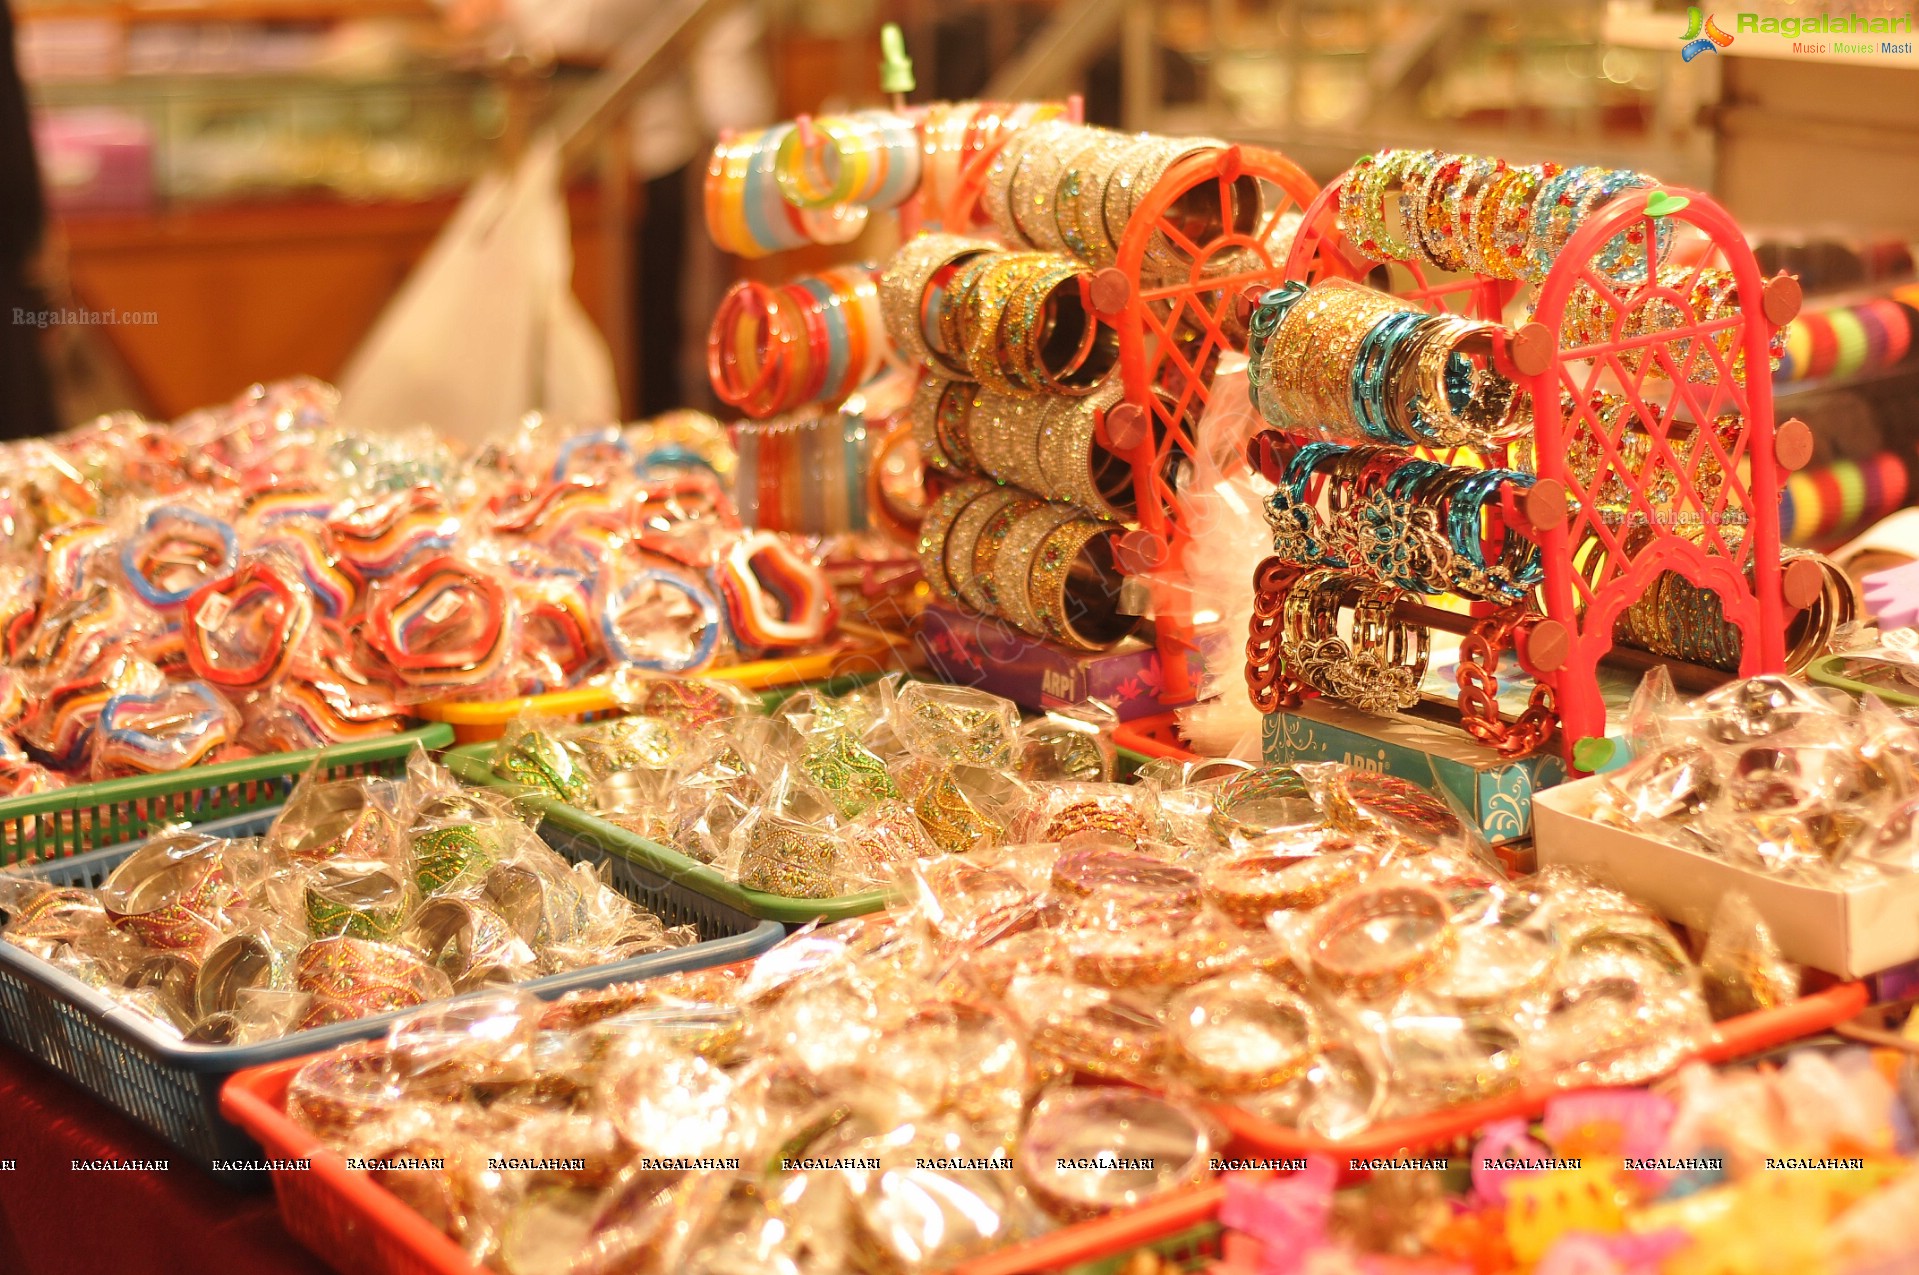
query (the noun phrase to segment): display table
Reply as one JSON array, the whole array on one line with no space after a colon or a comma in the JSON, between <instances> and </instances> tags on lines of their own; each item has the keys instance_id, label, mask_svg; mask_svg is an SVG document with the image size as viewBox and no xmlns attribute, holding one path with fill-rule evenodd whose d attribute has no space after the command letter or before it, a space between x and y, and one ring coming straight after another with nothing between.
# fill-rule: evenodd
<instances>
[{"instance_id":1,"label":"display table","mask_svg":"<svg viewBox=\"0 0 1919 1275\"><path fill-rule=\"evenodd\" d=\"M297 1246L282 1228L272 1190L234 1191L202 1174L150 1133L10 1048L0 1047L0 1167L0 1271L15 1275L169 1275L187 1268L222 1275L324 1275L326 1267ZM171 1160L166 1172L124 1171L75 1172L75 1160L132 1161Z\"/></svg>"}]
</instances>

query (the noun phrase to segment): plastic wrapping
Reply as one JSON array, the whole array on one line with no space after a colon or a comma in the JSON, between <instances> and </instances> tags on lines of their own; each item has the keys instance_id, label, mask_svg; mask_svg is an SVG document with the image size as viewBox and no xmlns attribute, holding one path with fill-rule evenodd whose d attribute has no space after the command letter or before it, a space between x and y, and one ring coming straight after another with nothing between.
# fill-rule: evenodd
<instances>
[{"instance_id":1,"label":"plastic wrapping","mask_svg":"<svg viewBox=\"0 0 1919 1275\"><path fill-rule=\"evenodd\" d=\"M1624 767L1607 774L1594 801L1594 817L1789 879L1836 885L1911 870L1915 862L1910 806L1919 789L1919 726L1871 697L1862 702L1776 675L1738 681L1691 701L1680 701L1663 672L1655 671L1643 683L1630 714L1640 752Z\"/></svg>"},{"instance_id":2,"label":"plastic wrapping","mask_svg":"<svg viewBox=\"0 0 1919 1275\"><path fill-rule=\"evenodd\" d=\"M629 671L679 672L830 643L839 618L835 587L808 542L741 528L723 485L735 462L719 424L694 414L570 434L535 418L505 442L465 456L426 428L373 438L333 427L334 391L313 381L255 387L235 401L163 427L128 416L101 419L52 439L0 445L0 726L37 770L10 768L9 787L28 792L58 772L81 779L192 764L236 747L265 750L314 748L403 730L409 706L439 699L493 699L574 688ZM194 683L211 687L199 735L212 744L216 717L227 737L204 750L136 728L101 754L92 721L115 694L180 701ZM236 726L212 709L217 695L240 714Z\"/></svg>"},{"instance_id":3,"label":"plastic wrapping","mask_svg":"<svg viewBox=\"0 0 1919 1275\"><path fill-rule=\"evenodd\" d=\"M0 900L9 918L0 936L105 990L194 1041L253 1044L298 1030L426 1003L491 984L516 982L697 942L689 927L671 927L610 889L590 868L566 864L500 797L464 791L420 754L405 779L302 780L264 838L225 840L183 828L154 836L118 865L97 890L9 890Z\"/></svg>"}]
</instances>

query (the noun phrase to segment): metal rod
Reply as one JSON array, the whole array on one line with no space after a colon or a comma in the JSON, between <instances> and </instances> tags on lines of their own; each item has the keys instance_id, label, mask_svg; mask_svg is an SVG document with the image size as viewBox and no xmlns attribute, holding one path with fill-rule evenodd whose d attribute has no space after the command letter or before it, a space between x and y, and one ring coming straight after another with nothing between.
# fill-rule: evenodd
<instances>
[{"instance_id":1,"label":"metal rod","mask_svg":"<svg viewBox=\"0 0 1919 1275\"><path fill-rule=\"evenodd\" d=\"M551 127L560 147L564 174L570 175L590 165L599 135L671 66L671 55L699 32L706 22L731 5L734 0L664 0L641 29L619 47L609 65L557 115Z\"/></svg>"}]
</instances>

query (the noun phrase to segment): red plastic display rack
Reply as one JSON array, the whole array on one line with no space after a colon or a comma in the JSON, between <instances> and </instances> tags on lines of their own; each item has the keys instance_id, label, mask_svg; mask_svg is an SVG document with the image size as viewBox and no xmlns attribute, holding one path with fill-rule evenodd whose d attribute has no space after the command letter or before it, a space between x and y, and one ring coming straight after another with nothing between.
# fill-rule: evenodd
<instances>
[{"instance_id":1,"label":"red plastic display rack","mask_svg":"<svg viewBox=\"0 0 1919 1275\"><path fill-rule=\"evenodd\" d=\"M1199 755L1185 746L1177 730L1178 718L1176 713L1163 713L1136 719L1114 726L1113 739L1116 746L1144 757L1188 761L1199 760Z\"/></svg>"},{"instance_id":2,"label":"red plastic display rack","mask_svg":"<svg viewBox=\"0 0 1919 1275\"><path fill-rule=\"evenodd\" d=\"M1724 616L1742 631L1742 676L1780 670L1789 606L1806 606L1818 595L1817 568L1781 571L1778 505L1784 472L1810 459L1810 436L1798 421L1774 430L1767 346L1771 333L1796 315L1800 292L1791 278L1765 279L1731 216L1703 194L1667 188L1658 217L1647 210L1653 191L1635 187L1613 199L1570 236L1535 295L1532 320L1492 349L1495 366L1518 381L1533 401L1537 483L1527 493L1505 492L1499 516L1541 545L1545 576L1540 610L1523 614L1476 603L1468 616L1448 617L1411 602L1402 609L1491 646L1477 663L1497 658L1498 646L1511 640L1523 665L1551 697L1563 754L1574 763L1578 742L1606 733L1596 668L1613 646L1614 621L1668 569L1718 594ZM1353 250L1337 223L1338 184L1324 189L1308 210L1285 267L1288 279L1369 278L1383 267ZM1431 279L1417 263L1385 266L1391 292L1429 307L1500 322L1521 285L1480 275ZM1661 224L1672 234L1665 262L1685 265L1681 286L1668 287L1651 270L1643 283L1614 283L1598 266L1604 250L1621 234L1652 243ZM1701 322L1688 305L1693 283L1706 269L1728 270L1735 282L1738 306L1732 316ZM1611 314L1610 340L1571 347L1562 338L1571 302L1582 288ZM1627 554L1625 532L1597 515L1600 492L1626 492L1625 510L1651 532ZM1654 300L1671 306L1685 321L1642 335L1625 336L1625 318ZM1626 403L1613 430L1602 425L1588 403L1595 388L1617 395ZM1648 461L1637 469L1623 462L1622 435L1630 424L1647 436ZM1512 456L1456 450L1427 454L1451 464L1510 465ZM1709 430L1692 427L1737 412L1742 425L1729 449ZM1582 483L1567 463L1577 445L1597 453L1595 471ZM1705 494L1695 480L1705 457L1725 476L1717 494ZM1605 551L1589 579L1578 567L1590 537ZM1705 442L1683 461L1674 444L1688 431ZM1267 589L1284 586L1277 559L1261 572ZM1705 527L1698 544L1674 530L1683 519ZM1732 374L1734 356L1756 371L1741 384ZM1462 663L1462 710L1475 695ZM1561 389L1575 399L1571 418L1561 415ZM1299 687L1288 685L1279 702L1297 702ZM1736 537L1722 530L1736 522L1747 529ZM1647 376L1656 365L1668 374L1662 382Z\"/></svg>"},{"instance_id":3,"label":"red plastic display rack","mask_svg":"<svg viewBox=\"0 0 1919 1275\"><path fill-rule=\"evenodd\" d=\"M1101 423L1105 443L1132 462L1140 525L1122 537L1117 560L1126 574L1145 579L1153 591L1157 636L1168 675L1160 693L1164 703L1187 703L1193 698L1185 653L1194 646L1194 623L1181 595L1157 574L1182 559L1194 542L1177 503L1177 483L1196 451L1195 426L1211 398L1211 385L1219 355L1246 348L1240 299L1248 290L1277 286L1285 276L1277 241L1285 214L1303 210L1321 192L1301 168L1274 151L1231 145L1195 152L1174 163L1139 203L1118 247L1117 264L1097 274L1090 293L1097 312L1118 332L1125 399ZM1258 183L1267 193L1257 226L1235 226L1246 180ZM1148 255L1155 245L1171 248L1186 267L1185 276L1167 277L1148 273ZM1195 226L1208 226L1210 237L1195 239Z\"/></svg>"}]
</instances>

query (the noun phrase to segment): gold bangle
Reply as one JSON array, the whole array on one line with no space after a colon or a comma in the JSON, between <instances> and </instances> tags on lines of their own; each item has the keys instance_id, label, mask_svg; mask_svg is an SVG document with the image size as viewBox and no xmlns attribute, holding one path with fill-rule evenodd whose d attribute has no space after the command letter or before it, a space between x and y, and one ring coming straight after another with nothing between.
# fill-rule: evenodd
<instances>
[{"instance_id":1,"label":"gold bangle","mask_svg":"<svg viewBox=\"0 0 1919 1275\"><path fill-rule=\"evenodd\" d=\"M1078 517L1055 528L1037 548L1028 578L1030 608L1044 635L1080 651L1104 650L1121 640L1136 627L1137 619L1119 614L1117 590L1107 591L1097 601L1108 604L1100 608L1085 596L1073 597L1069 585L1072 569L1086 555L1093 555L1095 570L1103 566L1102 576L1114 571L1110 533L1117 530L1116 526Z\"/></svg>"},{"instance_id":2,"label":"gold bangle","mask_svg":"<svg viewBox=\"0 0 1919 1275\"><path fill-rule=\"evenodd\" d=\"M974 500L997 489L993 484L979 481L960 483L933 500L921 525L917 548L918 555L926 582L935 595L948 602L958 602L960 597L958 586L948 575L945 560L945 549L950 530L960 513Z\"/></svg>"},{"instance_id":3,"label":"gold bangle","mask_svg":"<svg viewBox=\"0 0 1919 1275\"><path fill-rule=\"evenodd\" d=\"M1370 1001L1416 985L1433 975L1453 956L1457 941L1450 909L1440 893L1425 886L1397 885L1363 888L1331 903L1316 917L1306 938L1306 958L1316 976L1330 989Z\"/></svg>"},{"instance_id":4,"label":"gold bangle","mask_svg":"<svg viewBox=\"0 0 1919 1275\"><path fill-rule=\"evenodd\" d=\"M1204 1092L1218 1097L1265 1092L1292 1083L1308 1071L1322 1046L1319 1016L1310 1003L1273 979L1261 976L1226 976L1191 987L1172 998L1165 1014L1172 1069Z\"/></svg>"},{"instance_id":5,"label":"gold bangle","mask_svg":"<svg viewBox=\"0 0 1919 1275\"><path fill-rule=\"evenodd\" d=\"M893 257L880 277L879 296L883 323L894 346L918 362L941 369L954 376L963 375L964 368L955 361L938 357L927 342L924 324L924 302L930 284L944 269L996 248L990 241L947 234L923 234L908 242Z\"/></svg>"},{"instance_id":6,"label":"gold bangle","mask_svg":"<svg viewBox=\"0 0 1919 1275\"><path fill-rule=\"evenodd\" d=\"M1036 556L1041 544L1062 524L1084 518L1076 508L1054 504L1046 504L1016 520L1005 537L994 564L994 589L1000 605L997 614L1024 632L1044 637L1044 628L1032 608L1031 579Z\"/></svg>"},{"instance_id":7,"label":"gold bangle","mask_svg":"<svg viewBox=\"0 0 1919 1275\"><path fill-rule=\"evenodd\" d=\"M1343 837L1318 838L1298 853L1274 852L1210 864L1202 875L1202 889L1209 902L1241 928L1262 928L1274 913L1311 910L1358 883L1378 867L1378 856L1355 840Z\"/></svg>"},{"instance_id":8,"label":"gold bangle","mask_svg":"<svg viewBox=\"0 0 1919 1275\"><path fill-rule=\"evenodd\" d=\"M943 559L946 576L953 584L961 602L973 611L990 613L981 592L979 578L974 569L978 542L987 523L1007 508L1023 501L1022 493L1013 488L999 488L986 492L968 503L955 519L947 535Z\"/></svg>"}]
</instances>

